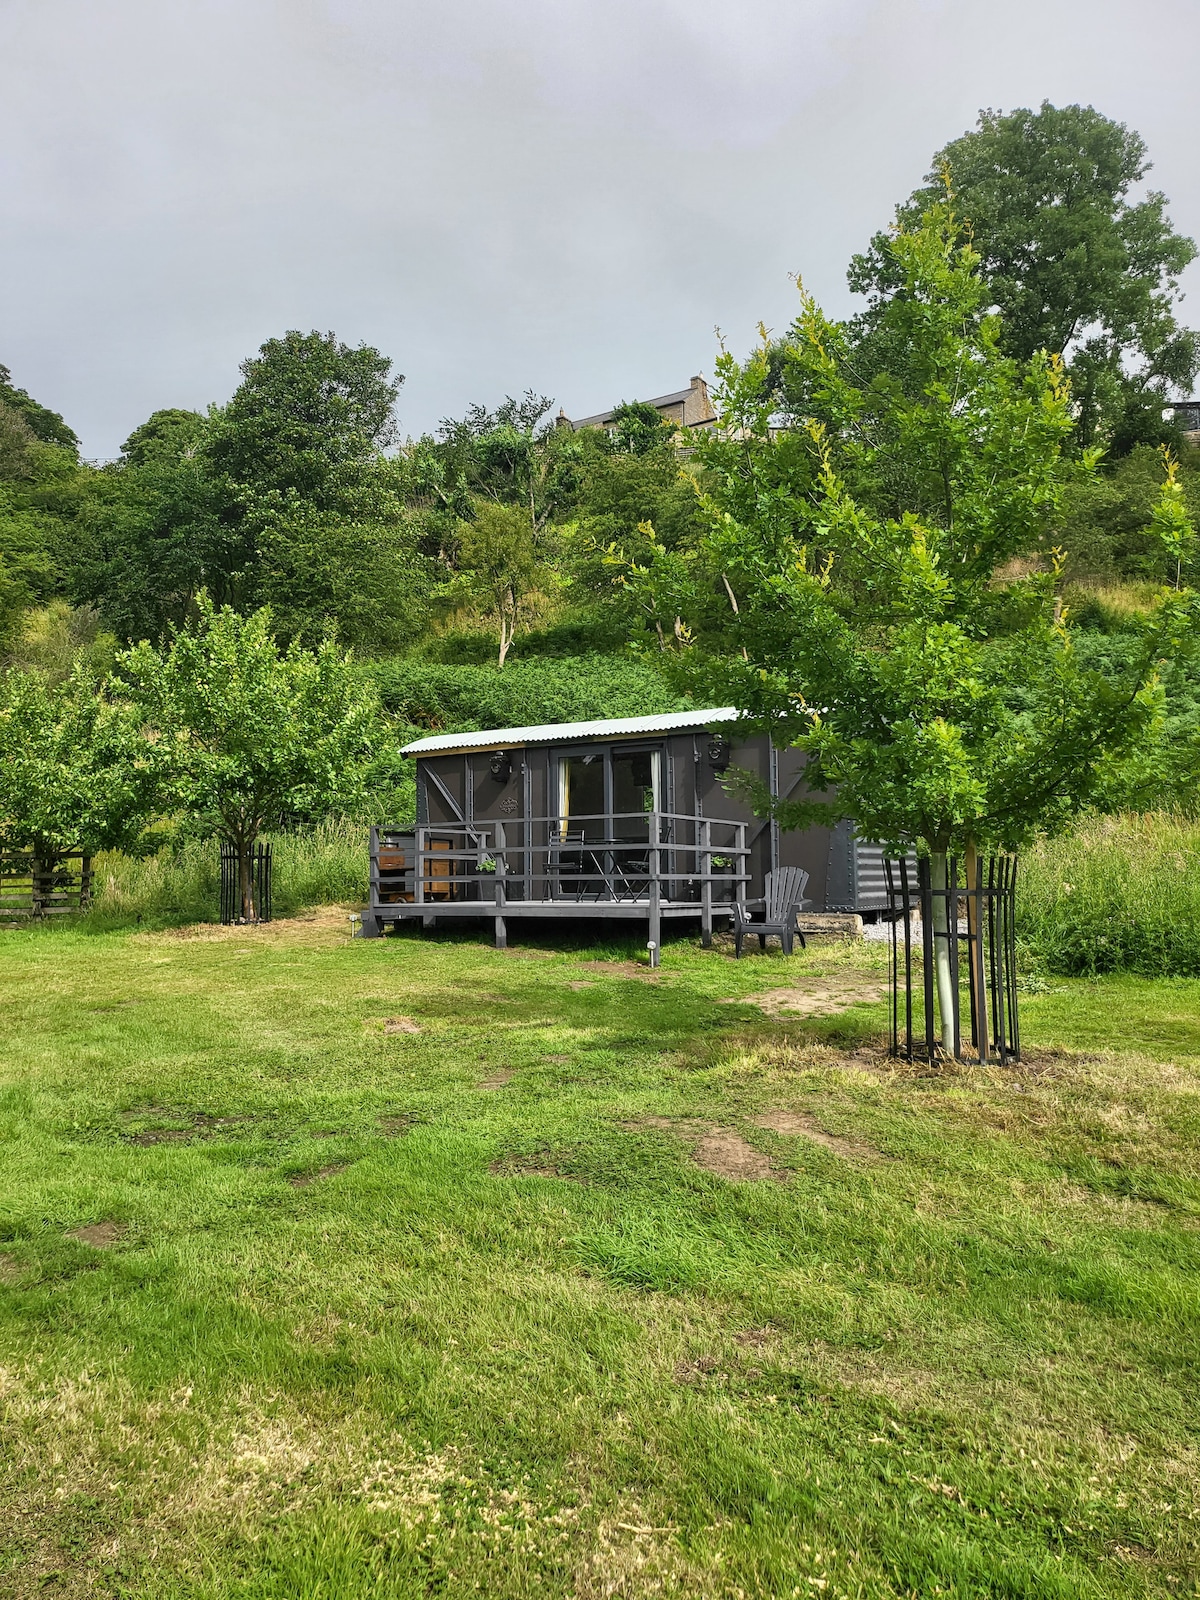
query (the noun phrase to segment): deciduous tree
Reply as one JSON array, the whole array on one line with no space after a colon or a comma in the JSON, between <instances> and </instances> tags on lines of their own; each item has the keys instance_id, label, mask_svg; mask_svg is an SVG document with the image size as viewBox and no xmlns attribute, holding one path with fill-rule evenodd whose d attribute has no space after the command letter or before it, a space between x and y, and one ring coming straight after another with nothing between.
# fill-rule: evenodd
<instances>
[{"instance_id":1,"label":"deciduous tree","mask_svg":"<svg viewBox=\"0 0 1200 1600\"><path fill-rule=\"evenodd\" d=\"M1019 847L1036 829L1058 829L1095 794L1113 760L1135 748L1154 718L1154 663L1174 653L1198 619L1194 597L1169 597L1144 624L1137 647L1116 680L1084 669L1076 658L1055 592L1057 561L1044 551L1065 481L1095 461L1069 461L1063 449L1074 426L1069 385L1058 357L1038 353L1023 361L1005 353L1001 320L987 313L988 288L948 198L886 243L899 291L880 305L882 332L905 359L905 383L858 384L849 330L828 320L807 294L783 349L798 391L811 395L814 410L797 433L774 429L766 345L741 366L726 354L718 364L723 429L706 451L713 470L708 535L697 553L661 551L635 580L648 590L663 618L703 619L723 589L731 601L720 632L700 628L677 662L683 680L715 704L737 704L753 727L807 752L807 798L775 808L785 826L852 817L862 833L896 851L914 846L930 857L934 886L946 884L947 854ZM945 938L937 982L944 1037L953 1011ZM1010 582L1001 576L1008 562L1042 551L1042 573Z\"/></svg>"},{"instance_id":2,"label":"deciduous tree","mask_svg":"<svg viewBox=\"0 0 1200 1600\"><path fill-rule=\"evenodd\" d=\"M159 780L155 752L143 741L132 706L113 695L86 669L78 666L68 679L54 686L39 673L10 670L0 678L0 854L32 856L36 871L50 872L65 854L113 849L136 853L142 843L155 806Z\"/></svg>"},{"instance_id":3,"label":"deciduous tree","mask_svg":"<svg viewBox=\"0 0 1200 1600\"><path fill-rule=\"evenodd\" d=\"M255 842L284 813L311 820L352 808L360 794L368 761L380 732L377 701L346 655L327 639L313 652L294 644L283 652L273 636L268 609L243 618L229 608L216 610L206 594L199 595L196 624L175 631L162 649L144 642L120 658L119 667L128 678L162 764L166 795L201 829L228 841L238 854L242 919L257 920L252 864Z\"/></svg>"},{"instance_id":4,"label":"deciduous tree","mask_svg":"<svg viewBox=\"0 0 1200 1600\"><path fill-rule=\"evenodd\" d=\"M523 507L483 501L477 503L473 519L460 525L459 572L450 587L450 594L483 604L494 618L498 632L498 666L502 668L528 601L543 574L532 524Z\"/></svg>"},{"instance_id":5,"label":"deciduous tree","mask_svg":"<svg viewBox=\"0 0 1200 1600\"><path fill-rule=\"evenodd\" d=\"M1145 143L1136 132L1085 106L1056 107L1045 101L1038 110L983 111L976 127L938 151L926 181L897 209L897 226L910 229L941 195L946 171L956 191L960 241L971 240L992 307L1002 315L1002 350L1023 361L1043 350L1062 357L1071 375L1079 441L1086 447L1098 438L1122 451L1140 440L1156 441L1162 434L1162 400L1173 386L1189 386L1200 364L1200 339L1177 321L1179 275L1196 255L1195 243L1173 229L1162 192L1137 193L1150 167ZM872 296L872 308L860 325L860 335L876 329L883 305L906 290L905 277L885 233L850 265L850 287Z\"/></svg>"}]
</instances>

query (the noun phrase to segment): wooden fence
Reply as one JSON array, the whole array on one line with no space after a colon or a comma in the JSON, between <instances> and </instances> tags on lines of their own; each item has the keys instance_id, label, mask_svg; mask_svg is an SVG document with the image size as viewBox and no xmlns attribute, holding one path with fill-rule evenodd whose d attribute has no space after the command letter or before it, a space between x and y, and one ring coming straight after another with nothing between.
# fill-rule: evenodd
<instances>
[{"instance_id":1,"label":"wooden fence","mask_svg":"<svg viewBox=\"0 0 1200 1600\"><path fill-rule=\"evenodd\" d=\"M89 908L92 897L92 873L91 856L71 852L51 863L44 863L32 857L9 857L0 861L0 922L81 912Z\"/></svg>"}]
</instances>

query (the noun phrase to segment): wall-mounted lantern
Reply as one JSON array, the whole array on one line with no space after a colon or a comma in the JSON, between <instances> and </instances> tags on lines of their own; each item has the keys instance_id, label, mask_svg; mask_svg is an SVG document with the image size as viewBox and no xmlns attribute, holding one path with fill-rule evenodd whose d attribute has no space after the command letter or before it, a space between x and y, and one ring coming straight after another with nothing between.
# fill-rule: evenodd
<instances>
[{"instance_id":1,"label":"wall-mounted lantern","mask_svg":"<svg viewBox=\"0 0 1200 1600\"><path fill-rule=\"evenodd\" d=\"M506 784L512 775L512 759L509 751L496 751L491 756L489 762L490 775L499 783Z\"/></svg>"},{"instance_id":2,"label":"wall-mounted lantern","mask_svg":"<svg viewBox=\"0 0 1200 1600\"><path fill-rule=\"evenodd\" d=\"M715 773L722 774L726 771L730 763L731 755L731 745L729 740L723 736L718 734L710 737L708 744L708 761Z\"/></svg>"}]
</instances>

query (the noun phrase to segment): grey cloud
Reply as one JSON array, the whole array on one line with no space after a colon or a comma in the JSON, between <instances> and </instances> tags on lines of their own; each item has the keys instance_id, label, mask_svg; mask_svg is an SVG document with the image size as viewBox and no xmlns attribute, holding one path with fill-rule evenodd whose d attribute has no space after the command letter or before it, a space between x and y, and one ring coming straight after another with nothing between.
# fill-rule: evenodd
<instances>
[{"instance_id":1,"label":"grey cloud","mask_svg":"<svg viewBox=\"0 0 1200 1600\"><path fill-rule=\"evenodd\" d=\"M1088 100L1144 132L1178 226L1200 233L1200 186L1192 156L1191 94L1200 19L1185 0L1149 0L1135 11L1121 0L744 0L739 6L710 0L474 0L434 6L384 0L107 0L0 0L0 357L28 389L66 414L94 456L107 456L154 407L223 400L237 381L237 361L286 326L327 328L381 346L407 375L401 421L415 432L469 403L533 384L578 413L675 387L712 363L715 323L742 349L760 317L782 327L794 306L787 275L796 269L834 312L848 310L845 261L922 175L935 148L971 124L980 106Z\"/></svg>"}]
</instances>

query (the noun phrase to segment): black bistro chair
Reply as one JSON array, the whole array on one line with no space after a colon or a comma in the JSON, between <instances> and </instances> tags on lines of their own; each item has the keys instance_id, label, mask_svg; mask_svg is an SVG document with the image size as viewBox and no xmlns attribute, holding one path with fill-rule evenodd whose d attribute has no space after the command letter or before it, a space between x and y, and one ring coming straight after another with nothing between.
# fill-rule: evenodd
<instances>
[{"instance_id":1,"label":"black bistro chair","mask_svg":"<svg viewBox=\"0 0 1200 1600\"><path fill-rule=\"evenodd\" d=\"M798 916L808 902L804 894L809 878L808 871L794 867L782 867L766 874L766 896L750 901L733 903L736 958L740 959L743 940L748 934L758 936L762 950L766 949L767 936L773 935L780 938L784 955L792 954L794 938L799 938L802 948L806 948L805 938L797 923ZM755 907L763 907L762 911L753 916L750 910Z\"/></svg>"}]
</instances>

